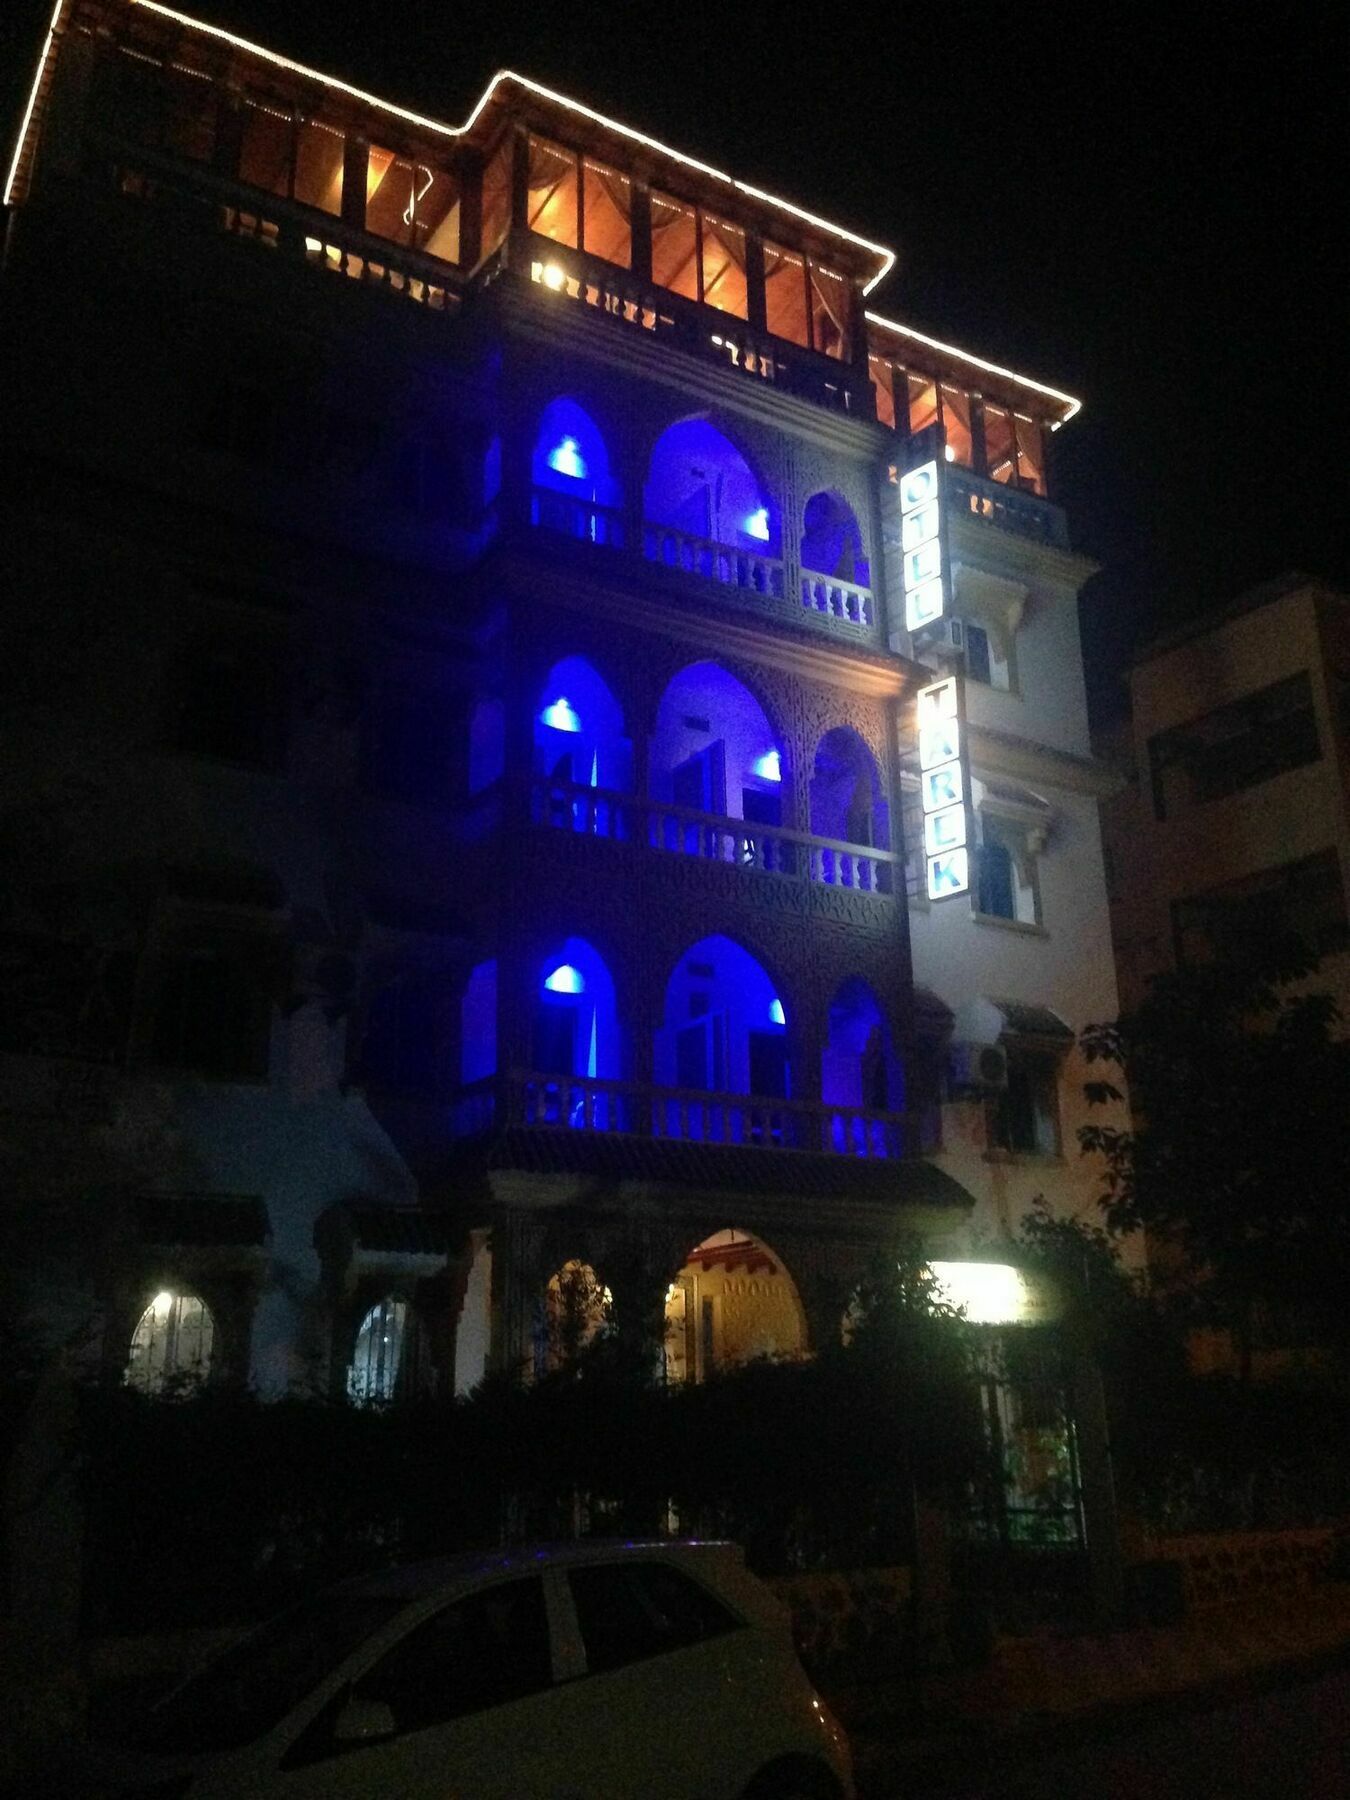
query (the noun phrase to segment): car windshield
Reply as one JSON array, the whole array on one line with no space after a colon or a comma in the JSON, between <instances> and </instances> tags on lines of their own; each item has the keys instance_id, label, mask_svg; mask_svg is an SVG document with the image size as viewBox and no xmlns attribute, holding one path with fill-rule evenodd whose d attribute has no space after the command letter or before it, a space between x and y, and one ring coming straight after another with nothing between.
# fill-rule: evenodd
<instances>
[{"instance_id":1,"label":"car windshield","mask_svg":"<svg viewBox=\"0 0 1350 1800\"><path fill-rule=\"evenodd\" d=\"M159 1752L198 1753L239 1747L266 1733L334 1671L363 1640L375 1633L406 1604L388 1596L329 1596L309 1601L272 1620L230 1648L137 1719L126 1733L139 1749Z\"/></svg>"}]
</instances>

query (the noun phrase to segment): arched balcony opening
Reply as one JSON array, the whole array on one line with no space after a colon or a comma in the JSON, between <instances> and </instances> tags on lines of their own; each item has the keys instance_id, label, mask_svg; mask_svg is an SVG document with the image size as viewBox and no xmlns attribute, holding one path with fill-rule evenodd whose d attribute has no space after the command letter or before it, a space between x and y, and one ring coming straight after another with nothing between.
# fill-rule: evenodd
<instances>
[{"instance_id":1,"label":"arched balcony opening","mask_svg":"<svg viewBox=\"0 0 1350 1800\"><path fill-rule=\"evenodd\" d=\"M822 1050L822 1097L826 1110L826 1147L838 1153L898 1158L904 1152L902 1116L905 1100L903 1065L895 1050L888 1022L871 986L855 976L841 986L830 1005L826 1040Z\"/></svg>"},{"instance_id":2,"label":"arched balcony opening","mask_svg":"<svg viewBox=\"0 0 1350 1800\"><path fill-rule=\"evenodd\" d=\"M669 1383L698 1382L712 1375L759 1359L797 1360L810 1353L805 1313L796 1287L781 1258L757 1238L742 1230L728 1229L709 1236L692 1249L667 1289L663 1349L664 1376Z\"/></svg>"},{"instance_id":3,"label":"arched balcony opening","mask_svg":"<svg viewBox=\"0 0 1350 1800\"><path fill-rule=\"evenodd\" d=\"M622 545L622 521L619 486L611 475L608 450L598 426L583 406L565 395L550 402L541 418L531 458L532 522L582 540L612 545Z\"/></svg>"},{"instance_id":4,"label":"arched balcony opening","mask_svg":"<svg viewBox=\"0 0 1350 1800\"><path fill-rule=\"evenodd\" d=\"M142 1313L132 1335L124 1378L127 1386L156 1398L180 1396L196 1391L209 1380L216 1328L210 1310L197 1293L168 1289L158 1292Z\"/></svg>"},{"instance_id":5,"label":"arched balcony opening","mask_svg":"<svg viewBox=\"0 0 1350 1800\"><path fill-rule=\"evenodd\" d=\"M851 625L871 627L875 617L870 568L861 528L853 509L838 491L826 490L813 495L805 505L800 549L802 606L807 612Z\"/></svg>"},{"instance_id":6,"label":"arched balcony opening","mask_svg":"<svg viewBox=\"0 0 1350 1800\"><path fill-rule=\"evenodd\" d=\"M537 1376L573 1367L586 1350L597 1338L612 1329L614 1312L613 1295L590 1264L571 1258L550 1277L543 1294L535 1335L535 1372Z\"/></svg>"},{"instance_id":7,"label":"arched balcony opening","mask_svg":"<svg viewBox=\"0 0 1350 1800\"><path fill-rule=\"evenodd\" d=\"M805 505L800 552L802 570L826 576L833 576L862 588L870 588L870 565L866 555L861 529L852 508L839 493L827 489L812 496Z\"/></svg>"},{"instance_id":8,"label":"arched balcony opening","mask_svg":"<svg viewBox=\"0 0 1350 1800\"><path fill-rule=\"evenodd\" d=\"M566 938L552 947L536 970L532 1006L530 1069L524 1080L524 1123L579 1129L626 1129L626 1108L616 1086L622 1072L618 1015L612 978L602 956L581 938Z\"/></svg>"},{"instance_id":9,"label":"arched balcony opening","mask_svg":"<svg viewBox=\"0 0 1350 1800\"><path fill-rule=\"evenodd\" d=\"M613 802L612 795L631 791L631 744L625 735L622 711L605 681L585 658L574 656L561 660L549 672L538 697L533 724L533 816L537 822L604 836L625 836L623 812Z\"/></svg>"},{"instance_id":10,"label":"arched balcony opening","mask_svg":"<svg viewBox=\"0 0 1350 1800\"><path fill-rule=\"evenodd\" d=\"M650 778L653 808L650 833L652 846L782 873L793 873L797 848L778 834L783 822L785 780L789 776L781 741L758 700L743 683L719 665L707 661L686 667L669 683L659 706L651 747Z\"/></svg>"},{"instance_id":11,"label":"arched balcony opening","mask_svg":"<svg viewBox=\"0 0 1350 1800\"><path fill-rule=\"evenodd\" d=\"M667 983L663 1017L655 1045L656 1081L667 1091L654 1108L656 1135L712 1142L797 1147L802 1119L788 1104L791 1092L786 1009L773 981L755 957L734 941L720 934L698 941L678 962Z\"/></svg>"},{"instance_id":12,"label":"arched balcony opening","mask_svg":"<svg viewBox=\"0 0 1350 1800\"><path fill-rule=\"evenodd\" d=\"M680 420L664 432L653 449L644 490L644 552L648 560L770 596L782 597L781 524L778 510L733 442L706 418Z\"/></svg>"},{"instance_id":13,"label":"arched balcony opening","mask_svg":"<svg viewBox=\"0 0 1350 1800\"><path fill-rule=\"evenodd\" d=\"M856 847L850 850L821 847L813 853L813 874L824 883L884 893L891 892L892 870L890 859L867 856L866 850L890 850L890 818L881 778L872 754L854 729L839 725L825 735L816 751L810 786L811 832L816 837Z\"/></svg>"}]
</instances>

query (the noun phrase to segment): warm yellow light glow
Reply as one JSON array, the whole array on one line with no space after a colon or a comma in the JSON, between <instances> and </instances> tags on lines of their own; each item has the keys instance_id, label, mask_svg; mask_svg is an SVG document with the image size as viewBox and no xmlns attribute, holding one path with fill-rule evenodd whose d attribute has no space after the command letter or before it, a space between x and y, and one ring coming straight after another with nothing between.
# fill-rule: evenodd
<instances>
[{"instance_id":1,"label":"warm yellow light glow","mask_svg":"<svg viewBox=\"0 0 1350 1800\"><path fill-rule=\"evenodd\" d=\"M510 69L498 70L462 125L454 127L398 106L340 80L293 61L226 30L208 24L152 0L130 0L132 4L229 43L274 64L442 136L458 137L471 130L502 84L509 81L546 100L679 163L882 258L884 264L863 288L868 293L889 273L896 259L895 252L794 204L676 150L643 133Z\"/></svg>"},{"instance_id":2,"label":"warm yellow light glow","mask_svg":"<svg viewBox=\"0 0 1350 1800\"><path fill-rule=\"evenodd\" d=\"M1051 423L1052 430L1074 418L1082 408L1082 401L1034 379L990 362L962 349L932 337L918 330L868 310L865 316L868 322L893 331L945 354L951 355L982 370L1016 382L1024 387L1060 402L1069 409L1062 420Z\"/></svg>"},{"instance_id":3,"label":"warm yellow light glow","mask_svg":"<svg viewBox=\"0 0 1350 1800\"><path fill-rule=\"evenodd\" d=\"M934 1261L929 1265L943 1300L962 1309L969 1323L993 1325L1023 1322L1033 1313L1034 1303L1023 1273L1012 1265L953 1261Z\"/></svg>"},{"instance_id":4,"label":"warm yellow light glow","mask_svg":"<svg viewBox=\"0 0 1350 1800\"><path fill-rule=\"evenodd\" d=\"M556 263L549 263L543 267L543 283L553 291L558 291L564 286L566 278L565 270Z\"/></svg>"}]
</instances>

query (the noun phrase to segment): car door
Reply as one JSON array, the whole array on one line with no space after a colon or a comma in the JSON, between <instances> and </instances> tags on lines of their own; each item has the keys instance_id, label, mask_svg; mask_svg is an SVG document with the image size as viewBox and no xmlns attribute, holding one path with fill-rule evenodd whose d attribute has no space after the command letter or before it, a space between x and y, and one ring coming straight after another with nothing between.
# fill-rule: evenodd
<instances>
[{"instance_id":1,"label":"car door","mask_svg":"<svg viewBox=\"0 0 1350 1800\"><path fill-rule=\"evenodd\" d=\"M584 1672L564 1687L569 1767L558 1800L599 1800L599 1796L659 1796L661 1800L712 1800L741 1791L753 1761L735 1741L755 1696L748 1628L729 1608L671 1562L653 1556L569 1568L566 1579L584 1657Z\"/></svg>"},{"instance_id":2,"label":"car door","mask_svg":"<svg viewBox=\"0 0 1350 1800\"><path fill-rule=\"evenodd\" d=\"M554 1800L562 1749L548 1616L541 1577L508 1579L470 1592L431 1613L380 1654L370 1667L342 1686L288 1748L267 1791L285 1800L366 1800L378 1794L381 1800ZM359 1709L370 1720L386 1707L393 1732L368 1741L342 1741L342 1721Z\"/></svg>"}]
</instances>

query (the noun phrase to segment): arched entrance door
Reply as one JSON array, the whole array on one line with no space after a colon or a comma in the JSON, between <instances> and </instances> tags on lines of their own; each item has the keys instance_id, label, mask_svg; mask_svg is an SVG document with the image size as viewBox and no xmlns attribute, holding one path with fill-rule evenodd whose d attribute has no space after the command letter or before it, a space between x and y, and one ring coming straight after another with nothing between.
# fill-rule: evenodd
<instances>
[{"instance_id":1,"label":"arched entrance door","mask_svg":"<svg viewBox=\"0 0 1350 1800\"><path fill-rule=\"evenodd\" d=\"M692 1249L667 1290L665 1307L664 1366L667 1382L701 1381L712 1375L761 1358L796 1359L808 1354L805 1314L796 1288L780 1257L755 1236L730 1227L709 1236Z\"/></svg>"}]
</instances>

